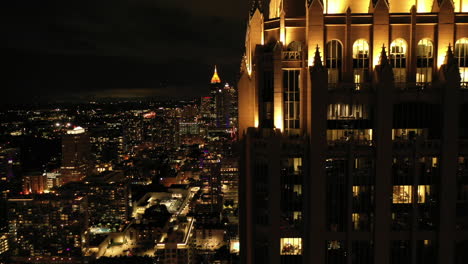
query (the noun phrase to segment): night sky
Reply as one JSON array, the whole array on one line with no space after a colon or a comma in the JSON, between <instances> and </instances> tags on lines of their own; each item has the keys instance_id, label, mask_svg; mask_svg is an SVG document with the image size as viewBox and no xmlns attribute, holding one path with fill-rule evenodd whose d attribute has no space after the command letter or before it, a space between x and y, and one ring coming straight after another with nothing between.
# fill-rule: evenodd
<instances>
[{"instance_id":1,"label":"night sky","mask_svg":"<svg viewBox=\"0 0 468 264\"><path fill-rule=\"evenodd\" d=\"M243 47L250 0L4 0L0 7L2 42L2 63L7 69L3 73L1 102L23 102L85 99L106 97L195 96L207 94L209 81L215 64L223 82L235 83L238 76Z\"/></svg>"}]
</instances>

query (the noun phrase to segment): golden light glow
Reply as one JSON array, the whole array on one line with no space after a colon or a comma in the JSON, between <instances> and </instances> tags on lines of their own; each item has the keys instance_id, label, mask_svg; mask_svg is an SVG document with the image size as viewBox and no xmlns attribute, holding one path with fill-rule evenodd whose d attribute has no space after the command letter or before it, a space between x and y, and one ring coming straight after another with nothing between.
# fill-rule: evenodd
<instances>
[{"instance_id":1,"label":"golden light glow","mask_svg":"<svg viewBox=\"0 0 468 264\"><path fill-rule=\"evenodd\" d=\"M380 53L377 53L377 55L374 55L373 58L373 68L375 68L379 63L380 57Z\"/></svg>"},{"instance_id":2,"label":"golden light glow","mask_svg":"<svg viewBox=\"0 0 468 264\"><path fill-rule=\"evenodd\" d=\"M274 126L282 131L283 131L284 127L283 126L284 123L283 118L283 114L282 103L281 101L275 100L278 103L275 103L274 116ZM282 104L281 105L281 106L278 105ZM276 94L275 97L277 96Z\"/></svg>"},{"instance_id":3,"label":"golden light glow","mask_svg":"<svg viewBox=\"0 0 468 264\"><path fill-rule=\"evenodd\" d=\"M217 83L221 83L221 81L218 75L217 71L217 67L215 65L215 68L213 76L211 80L211 82L212 84Z\"/></svg>"},{"instance_id":4,"label":"golden light glow","mask_svg":"<svg viewBox=\"0 0 468 264\"><path fill-rule=\"evenodd\" d=\"M438 50L437 67L440 68L444 63L445 58L446 54L446 48L440 47L439 46Z\"/></svg>"},{"instance_id":5,"label":"golden light glow","mask_svg":"<svg viewBox=\"0 0 468 264\"><path fill-rule=\"evenodd\" d=\"M468 1L466 0L461 0L462 2L462 10L459 12L467 12L468 10Z\"/></svg>"},{"instance_id":6,"label":"golden light glow","mask_svg":"<svg viewBox=\"0 0 468 264\"><path fill-rule=\"evenodd\" d=\"M294 238L281 238L280 241L280 254L283 255L302 255L302 238L298 237Z\"/></svg>"},{"instance_id":7,"label":"golden light glow","mask_svg":"<svg viewBox=\"0 0 468 264\"><path fill-rule=\"evenodd\" d=\"M424 13L431 12L433 3L433 0L417 0L417 12L420 13Z\"/></svg>"},{"instance_id":8,"label":"golden light glow","mask_svg":"<svg viewBox=\"0 0 468 264\"><path fill-rule=\"evenodd\" d=\"M271 19L276 18L280 16L281 6L281 0L272 0L270 1L269 12L269 18Z\"/></svg>"},{"instance_id":9,"label":"golden light glow","mask_svg":"<svg viewBox=\"0 0 468 264\"><path fill-rule=\"evenodd\" d=\"M348 5L348 1L342 0L327 0L325 1L324 2L324 13L332 14L341 13L345 13L346 10L345 10Z\"/></svg>"}]
</instances>

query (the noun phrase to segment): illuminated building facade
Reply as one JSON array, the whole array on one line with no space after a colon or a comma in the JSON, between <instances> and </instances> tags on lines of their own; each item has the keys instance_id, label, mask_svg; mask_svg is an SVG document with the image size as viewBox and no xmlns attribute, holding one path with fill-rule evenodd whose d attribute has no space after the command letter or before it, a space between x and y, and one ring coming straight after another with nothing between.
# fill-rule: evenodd
<instances>
[{"instance_id":1,"label":"illuminated building facade","mask_svg":"<svg viewBox=\"0 0 468 264\"><path fill-rule=\"evenodd\" d=\"M23 193L26 194L40 194L44 193L45 190L48 190L47 177L48 176L44 173L35 173L37 174L32 174L23 176L22 182L23 188Z\"/></svg>"},{"instance_id":2,"label":"illuminated building facade","mask_svg":"<svg viewBox=\"0 0 468 264\"><path fill-rule=\"evenodd\" d=\"M42 195L31 199L15 199L13 198L8 200L8 220L9 228L10 248L13 260L17 260L22 263L29 263L32 257L33 260L42 260L43 263L53 263L64 257L69 259L82 257L82 247L86 241L85 231L88 227L86 209L86 198L78 197L67 197L52 195ZM47 257L47 261L41 259Z\"/></svg>"},{"instance_id":3,"label":"illuminated building facade","mask_svg":"<svg viewBox=\"0 0 468 264\"><path fill-rule=\"evenodd\" d=\"M247 28L245 53L241 67L239 86L239 132L243 143L240 186L241 258L243 263L465 263L468 258L468 119L466 115L468 108L468 1L437 0L433 1L361 0L273 0L269 1L254 1Z\"/></svg>"},{"instance_id":4,"label":"illuminated building facade","mask_svg":"<svg viewBox=\"0 0 468 264\"><path fill-rule=\"evenodd\" d=\"M81 181L87 174L89 170L89 164L90 160L91 148L90 139L88 133L82 127L77 127L72 130L68 130L66 134L62 136L62 162L61 171L63 179L64 184L71 181Z\"/></svg>"}]
</instances>

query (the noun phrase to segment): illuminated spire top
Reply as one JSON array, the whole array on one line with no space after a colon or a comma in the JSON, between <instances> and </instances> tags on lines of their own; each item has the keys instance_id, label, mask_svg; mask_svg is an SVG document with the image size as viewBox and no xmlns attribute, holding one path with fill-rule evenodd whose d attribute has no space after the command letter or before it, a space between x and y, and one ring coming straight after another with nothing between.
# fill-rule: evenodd
<instances>
[{"instance_id":1,"label":"illuminated spire top","mask_svg":"<svg viewBox=\"0 0 468 264\"><path fill-rule=\"evenodd\" d=\"M217 71L217 67L215 65L215 68L213 76L211 80L212 85L213 84L217 83L221 83L221 81L218 75Z\"/></svg>"}]
</instances>

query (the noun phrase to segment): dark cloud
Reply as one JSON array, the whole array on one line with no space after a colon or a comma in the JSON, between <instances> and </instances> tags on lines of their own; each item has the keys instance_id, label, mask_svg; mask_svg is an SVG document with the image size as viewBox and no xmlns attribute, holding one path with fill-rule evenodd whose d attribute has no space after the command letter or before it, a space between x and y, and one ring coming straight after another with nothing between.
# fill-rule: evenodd
<instances>
[{"instance_id":1,"label":"dark cloud","mask_svg":"<svg viewBox=\"0 0 468 264\"><path fill-rule=\"evenodd\" d=\"M197 1L177 0L43 0L15 0L2 3L0 14L2 21L1 33L5 41L2 45L3 63L8 66L7 77L3 83L8 100L42 99L95 94L97 96L109 94L109 91L124 91L129 95L134 88L136 93L145 89L155 95L178 95L184 93L195 95L207 92L207 84L211 76L213 64L217 64L222 78L227 81L234 82L238 73L240 59L243 51L243 40L248 9L248 0L201 0Z\"/></svg>"}]
</instances>

